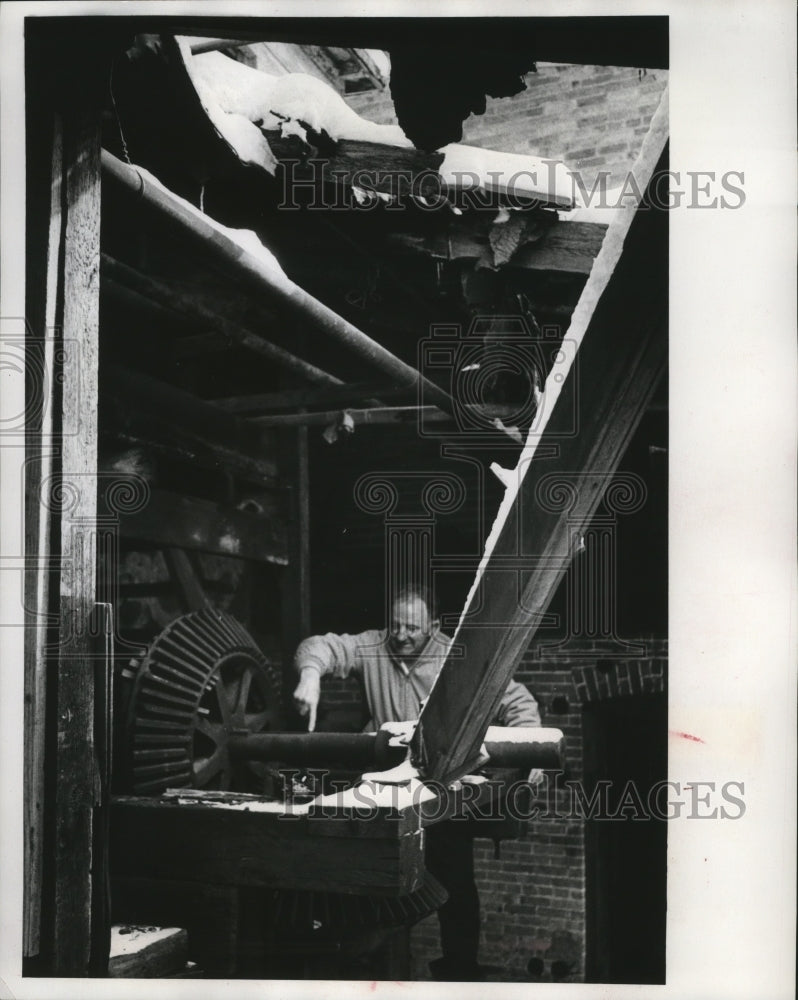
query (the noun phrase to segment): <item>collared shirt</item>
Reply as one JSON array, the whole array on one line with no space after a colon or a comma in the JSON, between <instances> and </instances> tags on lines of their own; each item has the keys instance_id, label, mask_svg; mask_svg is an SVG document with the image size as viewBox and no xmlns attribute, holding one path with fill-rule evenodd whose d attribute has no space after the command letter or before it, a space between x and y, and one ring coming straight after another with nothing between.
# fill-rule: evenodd
<instances>
[{"instance_id":1,"label":"collared shirt","mask_svg":"<svg viewBox=\"0 0 798 1000\"><path fill-rule=\"evenodd\" d=\"M371 717L368 730L378 729L384 722L413 720L419 717L422 702L428 696L434 681L445 660L452 640L439 631L435 631L418 657L405 663L390 649L388 630L369 630L355 635L330 633L309 637L299 644L295 657L297 671L310 666L321 674L343 678L353 674L362 681ZM523 685L511 680L498 712L495 723L506 726L541 726L537 702Z\"/></svg>"}]
</instances>

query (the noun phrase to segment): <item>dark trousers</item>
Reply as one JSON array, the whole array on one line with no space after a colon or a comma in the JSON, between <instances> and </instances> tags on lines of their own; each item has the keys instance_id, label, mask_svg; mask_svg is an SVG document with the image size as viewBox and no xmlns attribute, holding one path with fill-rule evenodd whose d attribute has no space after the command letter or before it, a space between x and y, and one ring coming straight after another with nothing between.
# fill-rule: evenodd
<instances>
[{"instance_id":1,"label":"dark trousers","mask_svg":"<svg viewBox=\"0 0 798 1000\"><path fill-rule=\"evenodd\" d=\"M477 957L480 931L480 905L474 875L472 824L462 820L447 820L426 828L425 866L449 893L449 899L438 911L443 958L433 971L442 973L438 978L453 981L468 981L477 977L478 969Z\"/></svg>"}]
</instances>

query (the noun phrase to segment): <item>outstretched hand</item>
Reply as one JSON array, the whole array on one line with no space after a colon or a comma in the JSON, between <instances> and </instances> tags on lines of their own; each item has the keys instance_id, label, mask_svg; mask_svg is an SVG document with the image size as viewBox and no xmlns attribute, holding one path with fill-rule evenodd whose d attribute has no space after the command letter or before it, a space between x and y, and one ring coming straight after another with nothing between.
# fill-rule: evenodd
<instances>
[{"instance_id":1,"label":"outstretched hand","mask_svg":"<svg viewBox=\"0 0 798 1000\"><path fill-rule=\"evenodd\" d=\"M293 694L295 706L301 716L308 716L308 731L312 733L315 729L317 711L320 694L320 675L316 669L303 669L299 683Z\"/></svg>"}]
</instances>

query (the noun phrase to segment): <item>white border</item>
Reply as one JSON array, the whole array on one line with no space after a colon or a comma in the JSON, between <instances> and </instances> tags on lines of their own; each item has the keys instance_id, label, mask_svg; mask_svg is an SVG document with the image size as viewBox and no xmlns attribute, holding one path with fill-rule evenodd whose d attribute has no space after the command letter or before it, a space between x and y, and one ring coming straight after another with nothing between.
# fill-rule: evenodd
<instances>
[{"instance_id":1,"label":"white border","mask_svg":"<svg viewBox=\"0 0 798 1000\"><path fill-rule=\"evenodd\" d=\"M0 288L3 316L23 315L24 155L22 85L22 20L28 13L267 15L532 15L669 14L671 18L670 104L672 170L744 170L746 205L737 211L675 209L671 216L671 543L670 728L699 735L704 742L674 740L669 771L674 780L744 780L747 813L740 821L673 821L669 833L668 984L664 987L489 984L490 993L508 997L537 996L727 998L775 1000L793 996L795 923L796 481L796 241L795 16L790 0L679 0L629 3L564 0L430 4L176 2L6 3L0 9L0 126L2 130ZM22 629L5 628L0 676L0 785L4 790L0 863L0 997L139 997L143 984L102 980L22 980L18 977L22 876L21 799ZM333 997L371 993L370 984L185 981L147 981L148 996ZM3 558L21 553L20 449L0 448L0 505ZM415 992L483 996L486 984L416 985L378 984L376 994ZM4 415L21 411L22 385L0 369L0 406ZM0 622L19 618L17 591L0 588Z\"/></svg>"}]
</instances>

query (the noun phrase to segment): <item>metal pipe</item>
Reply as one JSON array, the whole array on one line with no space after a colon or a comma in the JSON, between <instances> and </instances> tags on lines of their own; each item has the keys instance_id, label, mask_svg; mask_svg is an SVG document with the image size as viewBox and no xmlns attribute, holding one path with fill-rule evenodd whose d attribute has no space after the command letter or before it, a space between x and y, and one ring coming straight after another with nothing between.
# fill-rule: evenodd
<instances>
[{"instance_id":1,"label":"metal pipe","mask_svg":"<svg viewBox=\"0 0 798 1000\"><path fill-rule=\"evenodd\" d=\"M133 198L142 202L172 224L199 245L210 260L233 271L237 277L243 278L255 289L303 318L310 327L337 341L400 383L423 388L425 399L449 413L454 411L454 402L447 393L293 282L279 270L269 267L260 259L245 249L173 194L159 186L147 183L143 175L134 167L125 164L107 151L102 150L102 168L104 177Z\"/></svg>"},{"instance_id":2,"label":"metal pipe","mask_svg":"<svg viewBox=\"0 0 798 1000\"><path fill-rule=\"evenodd\" d=\"M386 769L402 762L407 755L407 747L389 747L390 734L382 731L378 733L279 733L233 734L228 745L231 757L246 760L277 761L303 766L317 765L351 767L364 770L378 766Z\"/></svg>"},{"instance_id":3,"label":"metal pipe","mask_svg":"<svg viewBox=\"0 0 798 1000\"><path fill-rule=\"evenodd\" d=\"M288 764L388 769L402 762L407 756L408 746L390 746L390 734L383 729L376 733L345 734L341 733L238 733L231 736L228 745L230 755L238 759L280 761ZM490 766L506 767L556 769L561 767L564 759L564 736L560 730L547 728L489 727L484 743Z\"/></svg>"}]
</instances>

